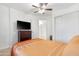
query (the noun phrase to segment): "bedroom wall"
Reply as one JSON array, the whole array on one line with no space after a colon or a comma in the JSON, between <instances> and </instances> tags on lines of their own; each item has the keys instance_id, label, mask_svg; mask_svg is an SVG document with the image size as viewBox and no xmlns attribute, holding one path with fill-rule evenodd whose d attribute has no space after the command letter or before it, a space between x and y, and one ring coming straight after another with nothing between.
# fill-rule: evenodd
<instances>
[{"instance_id":1,"label":"bedroom wall","mask_svg":"<svg viewBox=\"0 0 79 59\"><path fill-rule=\"evenodd\" d=\"M17 25L16 27L17 23L16 24L17 20L26 21L27 22L31 22L31 26L32 34L32 38L34 38L38 37L38 21L36 16L32 14L29 14L28 12L28 14L18 10L11 8L10 9L10 31L11 37L10 35L11 38L10 43L11 41L11 45L18 41L18 38L17 33L18 35L17 30Z\"/></svg>"},{"instance_id":2,"label":"bedroom wall","mask_svg":"<svg viewBox=\"0 0 79 59\"><path fill-rule=\"evenodd\" d=\"M1 6L0 4L0 49L3 49L9 47L9 38L10 40L9 35L9 29L10 31L9 26L9 8L8 8L4 6Z\"/></svg>"},{"instance_id":3,"label":"bedroom wall","mask_svg":"<svg viewBox=\"0 0 79 59\"><path fill-rule=\"evenodd\" d=\"M10 8L10 43L11 45L18 41L18 32L17 32L18 30L17 30L17 20L20 20L21 21L31 22L31 20L27 18L28 16L24 12L15 9L16 9ZM27 17L26 16L27 16Z\"/></svg>"},{"instance_id":4,"label":"bedroom wall","mask_svg":"<svg viewBox=\"0 0 79 59\"><path fill-rule=\"evenodd\" d=\"M18 37L17 33L18 35L17 30L17 22L16 24L17 20L25 21L30 22L31 22L32 28L32 38L38 37L38 24L37 17L35 15L31 14L23 13L25 12L12 8L2 5L0 5L0 20L1 18L0 23L0 49L4 49L10 47L11 46L18 41Z\"/></svg>"},{"instance_id":5,"label":"bedroom wall","mask_svg":"<svg viewBox=\"0 0 79 59\"><path fill-rule=\"evenodd\" d=\"M52 18L52 14L51 12L49 16L47 16L47 39L50 39L50 35L52 35L53 37L52 32L52 23L53 25Z\"/></svg>"}]
</instances>

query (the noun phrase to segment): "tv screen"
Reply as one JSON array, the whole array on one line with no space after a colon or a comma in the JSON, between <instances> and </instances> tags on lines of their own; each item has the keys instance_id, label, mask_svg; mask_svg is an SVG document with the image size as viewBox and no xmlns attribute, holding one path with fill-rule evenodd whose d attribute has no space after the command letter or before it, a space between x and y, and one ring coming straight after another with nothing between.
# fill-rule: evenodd
<instances>
[{"instance_id":1,"label":"tv screen","mask_svg":"<svg viewBox=\"0 0 79 59\"><path fill-rule=\"evenodd\" d=\"M18 21L17 22L17 28L20 29L31 29L31 23L30 22Z\"/></svg>"}]
</instances>

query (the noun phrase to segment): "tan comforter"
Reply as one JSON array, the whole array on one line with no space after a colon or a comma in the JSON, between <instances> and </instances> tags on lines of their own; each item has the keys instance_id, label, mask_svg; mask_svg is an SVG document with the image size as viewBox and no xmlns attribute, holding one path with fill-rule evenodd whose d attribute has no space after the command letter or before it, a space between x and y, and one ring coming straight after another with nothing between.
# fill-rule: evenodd
<instances>
[{"instance_id":1,"label":"tan comforter","mask_svg":"<svg viewBox=\"0 0 79 59\"><path fill-rule=\"evenodd\" d=\"M44 40L40 39L35 39L22 42L17 43L13 46L12 51L12 55L25 56L79 56L79 35L78 35L76 36L75 36L71 39L69 43L67 44L57 41Z\"/></svg>"},{"instance_id":2,"label":"tan comforter","mask_svg":"<svg viewBox=\"0 0 79 59\"><path fill-rule=\"evenodd\" d=\"M65 43L57 41L44 40L40 39L32 39L34 40L30 40L22 42L17 43L13 46L12 51L12 55L25 56L61 56L64 49L66 45Z\"/></svg>"}]
</instances>

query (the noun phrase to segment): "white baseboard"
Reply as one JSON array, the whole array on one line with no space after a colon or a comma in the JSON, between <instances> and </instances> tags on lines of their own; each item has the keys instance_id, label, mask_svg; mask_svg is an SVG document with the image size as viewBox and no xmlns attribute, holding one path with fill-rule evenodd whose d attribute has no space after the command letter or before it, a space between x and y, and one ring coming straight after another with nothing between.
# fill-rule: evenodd
<instances>
[{"instance_id":1,"label":"white baseboard","mask_svg":"<svg viewBox=\"0 0 79 59\"><path fill-rule=\"evenodd\" d=\"M6 47L0 47L0 50L6 49L10 47L8 46L4 46Z\"/></svg>"}]
</instances>

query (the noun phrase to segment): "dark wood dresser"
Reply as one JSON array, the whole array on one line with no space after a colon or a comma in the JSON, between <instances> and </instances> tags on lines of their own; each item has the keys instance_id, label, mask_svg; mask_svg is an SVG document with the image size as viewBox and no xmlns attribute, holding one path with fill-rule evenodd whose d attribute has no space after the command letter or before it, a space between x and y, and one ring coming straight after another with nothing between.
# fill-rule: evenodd
<instances>
[{"instance_id":1,"label":"dark wood dresser","mask_svg":"<svg viewBox=\"0 0 79 59\"><path fill-rule=\"evenodd\" d=\"M18 40L19 42L27 40L30 40L32 37L32 31L30 30L19 30L18 33Z\"/></svg>"}]
</instances>

